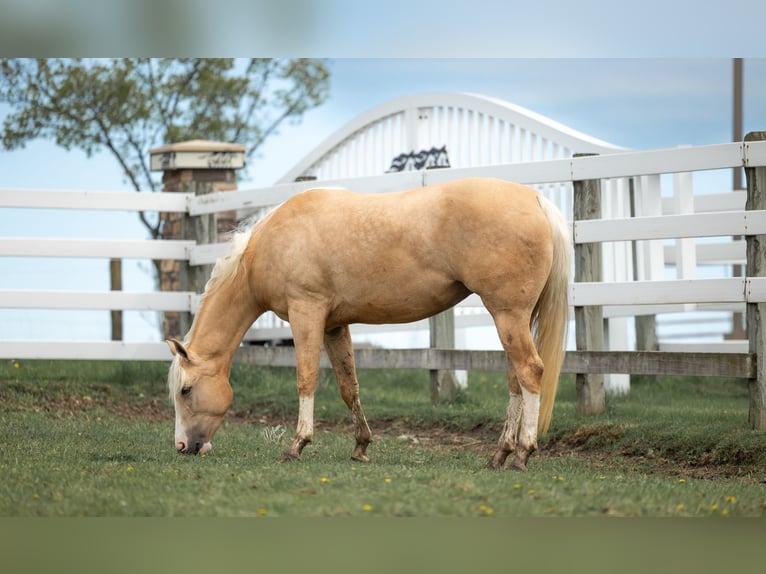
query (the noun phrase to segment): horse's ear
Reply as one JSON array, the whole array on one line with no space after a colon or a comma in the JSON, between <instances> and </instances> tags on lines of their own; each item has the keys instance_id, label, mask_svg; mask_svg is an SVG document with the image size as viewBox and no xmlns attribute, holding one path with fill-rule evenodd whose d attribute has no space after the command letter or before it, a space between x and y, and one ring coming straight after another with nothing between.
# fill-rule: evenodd
<instances>
[{"instance_id":1,"label":"horse's ear","mask_svg":"<svg viewBox=\"0 0 766 574\"><path fill-rule=\"evenodd\" d=\"M188 361L190 360L188 352L183 343L174 338L166 339L168 345L172 354L175 356L177 355Z\"/></svg>"}]
</instances>

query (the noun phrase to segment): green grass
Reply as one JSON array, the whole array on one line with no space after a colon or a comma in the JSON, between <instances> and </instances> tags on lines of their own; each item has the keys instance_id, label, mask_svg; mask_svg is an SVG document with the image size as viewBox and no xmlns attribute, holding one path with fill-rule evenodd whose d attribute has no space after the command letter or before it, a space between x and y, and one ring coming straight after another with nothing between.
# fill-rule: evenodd
<instances>
[{"instance_id":1,"label":"green grass","mask_svg":"<svg viewBox=\"0 0 766 574\"><path fill-rule=\"evenodd\" d=\"M235 394L232 413L216 435L212 454L202 457L177 456L173 448L173 417L165 386L166 363L138 363L29 361L0 363L0 413L4 444L0 452L0 516L445 516L485 518L519 516L766 516L766 433L747 429L747 390L745 381L670 378L636 383L626 397L609 397L605 414L585 419L574 416L574 380L562 380L549 436L541 440L541 453L531 458L528 474L483 469L499 433L507 398L503 374L472 373L469 386L451 405L430 405L427 373L414 371L361 371L362 398L375 438L369 450L373 462L361 465L348 459L354 442L349 417L330 375L323 374L317 395L315 439L299 463L281 464L278 457L289 444L298 410L293 369L263 369L235 366L232 378ZM282 437L272 431L281 425L288 430Z\"/></svg>"}]
</instances>

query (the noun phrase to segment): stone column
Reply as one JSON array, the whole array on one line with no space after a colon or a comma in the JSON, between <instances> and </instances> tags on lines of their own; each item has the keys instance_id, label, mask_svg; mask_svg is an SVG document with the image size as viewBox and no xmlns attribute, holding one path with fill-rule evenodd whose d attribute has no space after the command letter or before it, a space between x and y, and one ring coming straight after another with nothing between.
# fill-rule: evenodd
<instances>
[{"instance_id":1,"label":"stone column","mask_svg":"<svg viewBox=\"0 0 766 574\"><path fill-rule=\"evenodd\" d=\"M163 171L163 192L184 192L198 195L237 189L235 170L244 167L245 145L197 140L193 140L164 146L150 150L151 166L152 171ZM217 213L213 218L212 224L196 225L194 221L210 216L191 217L183 213L161 213L161 239L193 239L199 244L221 241L225 241L227 233L236 227L236 211ZM200 293L212 266L192 267L186 262L163 260L159 264L160 290L165 291L180 291L195 290ZM166 312L162 323L163 337L184 337L191 325L191 317L188 313ZM205 237L199 236L200 230L208 230L201 233Z\"/></svg>"}]
</instances>

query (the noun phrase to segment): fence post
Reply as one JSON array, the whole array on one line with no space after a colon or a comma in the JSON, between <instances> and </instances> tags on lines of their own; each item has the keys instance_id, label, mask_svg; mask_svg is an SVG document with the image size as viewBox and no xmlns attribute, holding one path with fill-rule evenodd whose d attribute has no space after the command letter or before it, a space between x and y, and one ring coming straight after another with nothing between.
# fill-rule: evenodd
<instances>
[{"instance_id":1,"label":"fence post","mask_svg":"<svg viewBox=\"0 0 766 574\"><path fill-rule=\"evenodd\" d=\"M599 351L604 349L604 331L603 310L601 306L575 306L576 348L583 351ZM604 376L600 374L586 373L577 373L576 378L576 393L577 397L576 412L578 416L594 415L603 412L605 408ZM597 219L601 218L601 180L582 180L573 182L573 218L575 222L580 220ZM575 282L600 282L602 278L602 247L600 242L574 245L575 265ZM574 154L574 158L599 154Z\"/></svg>"},{"instance_id":2,"label":"fence post","mask_svg":"<svg viewBox=\"0 0 766 574\"><path fill-rule=\"evenodd\" d=\"M455 322L454 307L429 318L430 348L439 349L455 349ZM454 370L429 370L430 378L431 400L434 404L451 401L454 397L458 384Z\"/></svg>"},{"instance_id":3,"label":"fence post","mask_svg":"<svg viewBox=\"0 0 766 574\"><path fill-rule=\"evenodd\" d=\"M235 170L244 166L245 145L197 140L168 145L150 150L152 171L163 171L163 192L182 192L200 195L237 189ZM191 217L186 213L162 213L162 238L193 240L199 244L216 243L222 235L236 227L236 212L221 213ZM191 291L202 293L212 270L212 265L192 266L187 262L164 260L159 263L160 287L162 291ZM163 337L182 337L189 331L192 319L190 313L165 312L163 322Z\"/></svg>"},{"instance_id":4,"label":"fence post","mask_svg":"<svg viewBox=\"0 0 766 574\"><path fill-rule=\"evenodd\" d=\"M123 283L122 280L122 259L110 259L110 289L113 291L121 291ZM111 310L111 341L123 341L123 312L120 310Z\"/></svg>"},{"instance_id":5,"label":"fence post","mask_svg":"<svg viewBox=\"0 0 766 574\"><path fill-rule=\"evenodd\" d=\"M766 303L748 303L746 307L746 321L749 344L749 352L756 354L756 377L749 380L749 426L753 429L766 430L766 366L763 362L766 358L766 334L764 330L764 319L766 319ZM746 210L766 210L766 167L760 167L746 167L747 193ZM766 235L747 235L746 240L746 277L766 277ZM745 137L745 147L749 142L766 141L766 132L749 132Z\"/></svg>"}]
</instances>

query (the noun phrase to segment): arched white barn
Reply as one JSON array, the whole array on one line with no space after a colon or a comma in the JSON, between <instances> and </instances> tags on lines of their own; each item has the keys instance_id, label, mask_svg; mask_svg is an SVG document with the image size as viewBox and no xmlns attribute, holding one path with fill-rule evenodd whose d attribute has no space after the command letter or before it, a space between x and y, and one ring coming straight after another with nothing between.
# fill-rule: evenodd
<instances>
[{"instance_id":1,"label":"arched white barn","mask_svg":"<svg viewBox=\"0 0 766 574\"><path fill-rule=\"evenodd\" d=\"M299 177L312 176L319 180L378 175L387 171L393 158L403 153L446 146L451 167L473 167L497 164L568 158L574 153L610 153L623 149L570 128L534 112L505 101L475 94L453 93L426 93L402 97L382 104L356 117L330 136L280 179L280 183L292 181Z\"/></svg>"}]
</instances>

